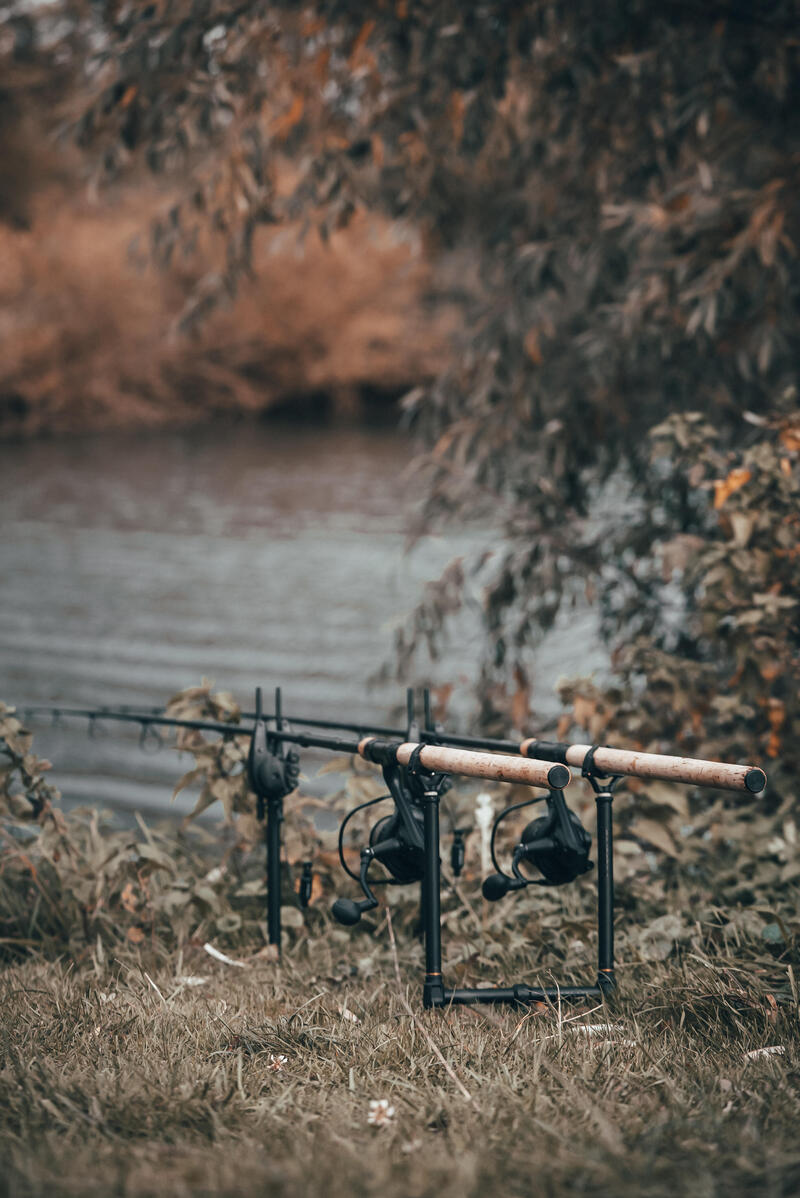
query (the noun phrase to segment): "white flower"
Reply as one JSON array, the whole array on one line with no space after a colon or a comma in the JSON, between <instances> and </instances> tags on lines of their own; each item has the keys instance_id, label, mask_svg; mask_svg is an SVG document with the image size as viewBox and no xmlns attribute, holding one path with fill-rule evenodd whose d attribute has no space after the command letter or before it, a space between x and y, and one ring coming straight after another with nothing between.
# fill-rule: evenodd
<instances>
[{"instance_id":1,"label":"white flower","mask_svg":"<svg viewBox=\"0 0 800 1198\"><path fill-rule=\"evenodd\" d=\"M282 1054L270 1054L267 1065L268 1070L274 1073L277 1073L282 1071L287 1063L288 1059L286 1055Z\"/></svg>"},{"instance_id":2,"label":"white flower","mask_svg":"<svg viewBox=\"0 0 800 1198\"><path fill-rule=\"evenodd\" d=\"M395 1109L387 1098L378 1100L371 1100L369 1104L369 1110L367 1118L368 1124L378 1127L385 1127L392 1121L395 1115Z\"/></svg>"}]
</instances>

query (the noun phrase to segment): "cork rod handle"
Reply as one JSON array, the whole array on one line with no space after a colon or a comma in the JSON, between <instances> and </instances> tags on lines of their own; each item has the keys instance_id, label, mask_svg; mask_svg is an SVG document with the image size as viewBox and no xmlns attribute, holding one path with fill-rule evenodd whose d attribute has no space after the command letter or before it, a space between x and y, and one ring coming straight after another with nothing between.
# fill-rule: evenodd
<instances>
[{"instance_id":1,"label":"cork rod handle","mask_svg":"<svg viewBox=\"0 0 800 1198\"><path fill-rule=\"evenodd\" d=\"M562 789L571 781L571 773L565 765L503 754L474 751L435 745L423 745L418 760L422 767L433 772L448 773L497 781L518 783L545 788ZM402 765L407 765L419 744L407 742L396 746L396 760ZM358 751L361 756L370 759L368 749L370 743L378 738L367 737L359 742Z\"/></svg>"},{"instance_id":2,"label":"cork rod handle","mask_svg":"<svg viewBox=\"0 0 800 1198\"><path fill-rule=\"evenodd\" d=\"M746 792L757 794L766 786L766 774L758 767L723 763L706 760L641 752L597 746L594 753L594 762L599 772L609 775L616 774ZM580 744L565 746L564 758L569 765L580 768L591 746ZM536 753L537 741L530 739L520 744L520 752L524 756L529 752Z\"/></svg>"}]
</instances>

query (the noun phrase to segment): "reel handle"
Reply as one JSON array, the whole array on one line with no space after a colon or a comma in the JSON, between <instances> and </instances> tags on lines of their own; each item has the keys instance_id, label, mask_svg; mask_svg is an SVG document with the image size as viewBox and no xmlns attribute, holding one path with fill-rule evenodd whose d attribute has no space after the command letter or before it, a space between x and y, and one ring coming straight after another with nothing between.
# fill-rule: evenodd
<instances>
[{"instance_id":1,"label":"reel handle","mask_svg":"<svg viewBox=\"0 0 800 1198\"><path fill-rule=\"evenodd\" d=\"M391 838L374 847L365 847L361 852L359 882L366 897L360 901L344 898L336 899L331 908L334 919L346 926L352 926L358 923L363 913L378 906L378 901L369 885L368 873L371 862L385 854L397 851L403 847L401 841L396 838Z\"/></svg>"},{"instance_id":2,"label":"reel handle","mask_svg":"<svg viewBox=\"0 0 800 1198\"><path fill-rule=\"evenodd\" d=\"M376 900L365 899L360 901L344 898L340 898L334 902L331 909L334 917L338 922L346 926L353 926L359 922L362 914L378 905Z\"/></svg>"},{"instance_id":3,"label":"reel handle","mask_svg":"<svg viewBox=\"0 0 800 1198\"><path fill-rule=\"evenodd\" d=\"M487 876L482 885L482 895L488 902L496 902L503 898L510 891L523 888L527 883L511 878L499 873Z\"/></svg>"}]
</instances>

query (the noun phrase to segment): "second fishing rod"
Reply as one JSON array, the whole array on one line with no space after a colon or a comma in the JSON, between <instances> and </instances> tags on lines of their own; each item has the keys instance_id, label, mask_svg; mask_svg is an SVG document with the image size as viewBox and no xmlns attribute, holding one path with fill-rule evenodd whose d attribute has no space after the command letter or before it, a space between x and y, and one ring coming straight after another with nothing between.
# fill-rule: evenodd
<instances>
[{"instance_id":1,"label":"second fishing rod","mask_svg":"<svg viewBox=\"0 0 800 1198\"><path fill-rule=\"evenodd\" d=\"M409 687L406 694L407 720L406 729L344 719L338 721L301 717L292 713L291 723L295 727L355 733L359 742L365 737L381 737L410 740L483 752L518 755L526 758L557 763L582 770L590 752L592 768L598 776L627 776L736 791L756 795L766 787L766 774L760 767L582 743L555 741L532 737L521 740L458 734L448 731L433 719L430 690L423 690L423 723L417 720L414 690ZM167 718L164 708L126 705L113 709L85 709L27 705L22 710L31 714L53 714L58 712L98 720L109 718L143 725L186 726L187 721ZM328 748L339 747L345 752L356 752L350 740L333 747L330 737L295 732L301 746ZM200 730L250 733L252 726L193 721L191 725ZM274 724L283 717L278 710L262 717ZM240 720L256 721L256 712L241 712Z\"/></svg>"}]
</instances>

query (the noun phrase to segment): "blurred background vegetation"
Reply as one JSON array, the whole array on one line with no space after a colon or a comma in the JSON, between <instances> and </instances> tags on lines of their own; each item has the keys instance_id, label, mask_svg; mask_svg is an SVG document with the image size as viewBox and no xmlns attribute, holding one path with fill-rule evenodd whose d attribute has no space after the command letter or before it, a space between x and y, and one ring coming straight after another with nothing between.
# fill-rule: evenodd
<instances>
[{"instance_id":1,"label":"blurred background vegetation","mask_svg":"<svg viewBox=\"0 0 800 1198\"><path fill-rule=\"evenodd\" d=\"M454 618L475 599L483 622L475 706L485 727L531 729L536 646L558 619L588 601L597 612L614 673L602 680L564 684L560 729L658 750L765 763L774 810L793 802L798 763L798 509L800 418L797 401L800 97L798 5L794 0L644 3L417 3L346 4L113 3L58 2L7 6L0 37L2 130L0 415L7 436L171 424L320 406L358 417L375 404L396 401L420 448L411 485L423 500L415 531L445 530L476 516L497 531L478 553L451 561L396 635L394 667L404 680L428 676Z\"/></svg>"}]
</instances>

